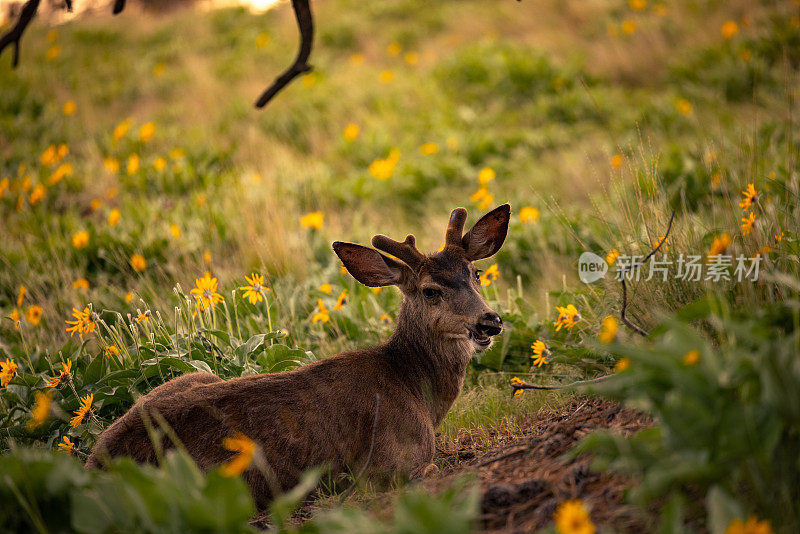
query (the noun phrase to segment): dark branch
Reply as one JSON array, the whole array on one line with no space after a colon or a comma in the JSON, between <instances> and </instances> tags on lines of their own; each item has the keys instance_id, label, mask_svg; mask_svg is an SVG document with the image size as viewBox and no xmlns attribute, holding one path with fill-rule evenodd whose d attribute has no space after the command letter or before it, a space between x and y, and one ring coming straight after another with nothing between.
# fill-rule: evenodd
<instances>
[{"instance_id":1,"label":"dark branch","mask_svg":"<svg viewBox=\"0 0 800 534\"><path fill-rule=\"evenodd\" d=\"M620 270L620 279L622 287L622 304L620 314L621 321L632 330L638 334L645 337L650 334L646 331L632 322L626 317L627 303L627 288L625 278L626 272L645 264L662 246L666 241L670 233L676 211L673 210L665 233L655 248L639 262L631 264Z\"/></svg>"},{"instance_id":2,"label":"dark branch","mask_svg":"<svg viewBox=\"0 0 800 534\"><path fill-rule=\"evenodd\" d=\"M512 394L519 390L531 389L536 390L555 390L566 389L578 386L600 382L605 380L615 375L605 375L592 379L576 381L568 384L554 385L528 384L526 383L512 384Z\"/></svg>"},{"instance_id":3,"label":"dark branch","mask_svg":"<svg viewBox=\"0 0 800 534\"><path fill-rule=\"evenodd\" d=\"M20 40L25 30L37 12L40 0L29 0L23 7L19 18L16 24L5 34L0 39L0 54L2 54L3 50L12 43L14 46L14 53L12 63L12 67L17 67L19 62L19 56Z\"/></svg>"},{"instance_id":4,"label":"dark branch","mask_svg":"<svg viewBox=\"0 0 800 534\"><path fill-rule=\"evenodd\" d=\"M274 81L272 85L264 91L255 104L257 108L262 108L280 91L292 81L297 76L313 69L307 62L312 49L314 31L312 14L310 9L309 0L292 0L292 5L294 9L300 33L300 46L297 57L292 65Z\"/></svg>"}]
</instances>

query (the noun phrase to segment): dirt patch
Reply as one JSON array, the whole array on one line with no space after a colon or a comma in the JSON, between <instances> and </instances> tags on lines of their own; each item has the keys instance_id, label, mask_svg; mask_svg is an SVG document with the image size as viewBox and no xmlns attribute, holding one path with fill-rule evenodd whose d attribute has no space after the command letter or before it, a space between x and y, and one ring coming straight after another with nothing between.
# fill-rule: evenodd
<instances>
[{"instance_id":1,"label":"dirt patch","mask_svg":"<svg viewBox=\"0 0 800 534\"><path fill-rule=\"evenodd\" d=\"M590 507L592 520L600 527L616 532L640 532L649 530L648 518L638 510L624 501L624 491L633 482L620 476L590 470L591 456L585 455L572 460L563 457L582 437L594 430L607 429L627 435L650 426L653 419L638 412L623 407L616 403L593 398L580 398L557 412L541 412L525 418L514 431L501 427L488 433L465 432L437 451L436 464L443 468L442 473L423 482L422 486L434 492L450 484L453 478L466 472L476 473L482 492L481 526L484 532L529 532L549 525L558 504L565 500L580 498ZM494 442L490 448L484 447L487 442Z\"/></svg>"}]
</instances>

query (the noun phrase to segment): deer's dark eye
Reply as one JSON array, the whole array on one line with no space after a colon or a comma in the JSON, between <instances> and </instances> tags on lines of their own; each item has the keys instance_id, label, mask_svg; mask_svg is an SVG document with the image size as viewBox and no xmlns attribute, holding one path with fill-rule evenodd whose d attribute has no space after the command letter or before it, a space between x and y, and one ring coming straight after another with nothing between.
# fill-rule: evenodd
<instances>
[{"instance_id":1,"label":"deer's dark eye","mask_svg":"<svg viewBox=\"0 0 800 534\"><path fill-rule=\"evenodd\" d=\"M423 296L427 299L432 300L442 296L442 292L440 290L432 288L424 288L422 291Z\"/></svg>"},{"instance_id":2,"label":"deer's dark eye","mask_svg":"<svg viewBox=\"0 0 800 534\"><path fill-rule=\"evenodd\" d=\"M483 272L482 270L476 270L474 274L475 277L477 281L480 281L480 277Z\"/></svg>"}]
</instances>

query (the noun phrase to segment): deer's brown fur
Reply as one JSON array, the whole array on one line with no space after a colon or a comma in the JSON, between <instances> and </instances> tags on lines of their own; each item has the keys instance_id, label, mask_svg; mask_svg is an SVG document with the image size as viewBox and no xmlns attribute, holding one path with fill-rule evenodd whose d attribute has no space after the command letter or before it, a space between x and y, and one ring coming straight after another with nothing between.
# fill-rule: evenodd
<instances>
[{"instance_id":1,"label":"deer's brown fur","mask_svg":"<svg viewBox=\"0 0 800 534\"><path fill-rule=\"evenodd\" d=\"M370 286L397 285L404 295L394 334L381 345L336 355L287 372L240 377L224 380L207 373L190 373L169 381L141 397L132 408L101 435L85 465L99 468L110 457L129 456L142 463L158 461L149 430L164 422L202 469L210 469L230 460L232 453L222 447L222 440L238 430L257 442L260 458L244 474L259 507L267 504L275 492L293 488L304 469L327 464L334 473L362 468L373 449L368 468L372 475L417 477L430 468L434 450L434 429L439 425L461 390L467 365L475 349L488 347L490 336L499 333L501 322L482 297L472 261L493 255L505 240L510 210L506 204L485 215L466 236L461 237L466 211L460 208L452 212L445 250L427 257L416 251L411 235L403 244L378 235L372 243L404 260L403 264L372 249L349 243L334 243L334 249L354 278ZM167 449L175 445L165 436L159 445ZM381 397L376 419L376 395Z\"/></svg>"}]
</instances>

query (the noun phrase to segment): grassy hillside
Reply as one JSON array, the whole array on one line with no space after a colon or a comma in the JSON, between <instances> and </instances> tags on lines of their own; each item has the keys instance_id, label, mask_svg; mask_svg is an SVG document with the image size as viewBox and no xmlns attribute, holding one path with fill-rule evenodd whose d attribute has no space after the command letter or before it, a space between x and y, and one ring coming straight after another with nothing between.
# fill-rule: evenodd
<instances>
[{"instance_id":1,"label":"grassy hillside","mask_svg":"<svg viewBox=\"0 0 800 534\"><path fill-rule=\"evenodd\" d=\"M367 243L373 234L416 235L421 248L432 252L442 243L447 216L456 205L468 207L471 221L503 201L512 205L512 225L504 249L480 268L496 265L499 278L486 280L485 295L509 326L500 341L471 363L466 389L439 431L449 439L461 429L488 428L564 400L561 394L510 396L509 377L548 383L599 376L624 369L660 336L664 357L680 360L691 350L672 329L694 324L706 337L708 354L776 354L764 345L779 339L797 355L798 202L797 69L800 62L800 10L795 2L483 2L468 0L453 2L328 0L314 3L318 32L312 59L315 70L291 85L260 112L252 106L259 93L292 61L297 45L293 15L287 3L258 16L239 9L147 15L130 8L117 18L101 14L54 27L37 20L24 37L20 68L11 70L9 53L0 59L0 358L10 382L0 390L0 448L53 448L67 437L84 458L98 434L140 395L177 374L200 368L226 377L285 369L388 337L400 301L396 289L368 290L342 271L329 245L334 239ZM668 278L630 283L627 314L634 323L655 334L645 343L614 319L621 309L621 288L611 275L591 286L578 281L578 256L588 250L611 260L612 274L626 256L647 254L664 234L673 209L675 220L662 252L673 262ZM697 255L707 268L710 254L732 255L722 279L687 280L676 277L679 255ZM663 416L663 368L645 381L649 390L604 390ZM731 482L722 501L760 502L743 509L774 520L800 509L792 489L784 497L796 508L769 509L770 497L742 501ZM221 303L200 310L190 291L203 283L217 282ZM736 258L761 257L759 282L735 280ZM252 304L241 289L252 272L264 276L264 298ZM581 315L575 326L557 327L557 308L572 304ZM541 339L553 353L546 364L532 367L531 345ZM73 427L69 422L82 397L92 394L87 420ZM753 336L744 346L719 325L736 323ZM704 369L710 381L727 381L727 362ZM36 397L46 394L51 417L35 418ZM673 394L685 381L691 364L676 367ZM54 389L45 385L64 370L67 361L70 379ZM789 420L797 425L797 401L786 400ZM69 333L74 311L79 312L79 330ZM786 376L799 376L795 364L785 363ZM770 367L758 359L746 368Z\"/></svg>"}]
</instances>

